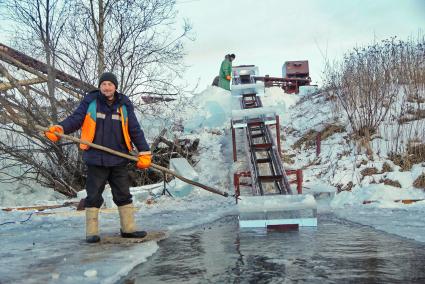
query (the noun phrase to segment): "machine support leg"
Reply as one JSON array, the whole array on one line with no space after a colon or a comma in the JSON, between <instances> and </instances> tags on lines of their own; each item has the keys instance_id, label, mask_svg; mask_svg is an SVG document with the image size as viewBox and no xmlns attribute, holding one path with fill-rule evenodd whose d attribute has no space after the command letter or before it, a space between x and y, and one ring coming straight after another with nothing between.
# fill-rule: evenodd
<instances>
[{"instance_id":1,"label":"machine support leg","mask_svg":"<svg viewBox=\"0 0 425 284\"><path fill-rule=\"evenodd\" d=\"M233 154L233 158L234 162L237 161L236 143L235 130L233 127L233 122L231 125L232 138Z\"/></svg>"},{"instance_id":2,"label":"machine support leg","mask_svg":"<svg viewBox=\"0 0 425 284\"><path fill-rule=\"evenodd\" d=\"M234 183L235 193L236 205L238 202L238 198L240 195L240 186L239 175L238 173L234 173Z\"/></svg>"},{"instance_id":3,"label":"machine support leg","mask_svg":"<svg viewBox=\"0 0 425 284\"><path fill-rule=\"evenodd\" d=\"M276 132L277 140L277 144L279 155L280 156L282 156L281 148L280 135L280 128L279 115L276 115Z\"/></svg>"},{"instance_id":4,"label":"machine support leg","mask_svg":"<svg viewBox=\"0 0 425 284\"><path fill-rule=\"evenodd\" d=\"M298 194L302 194L302 188L303 178L302 171L301 169L297 169L296 172L297 186L297 190Z\"/></svg>"},{"instance_id":5,"label":"machine support leg","mask_svg":"<svg viewBox=\"0 0 425 284\"><path fill-rule=\"evenodd\" d=\"M320 155L321 151L321 132L319 132L316 137L316 157L318 157Z\"/></svg>"}]
</instances>

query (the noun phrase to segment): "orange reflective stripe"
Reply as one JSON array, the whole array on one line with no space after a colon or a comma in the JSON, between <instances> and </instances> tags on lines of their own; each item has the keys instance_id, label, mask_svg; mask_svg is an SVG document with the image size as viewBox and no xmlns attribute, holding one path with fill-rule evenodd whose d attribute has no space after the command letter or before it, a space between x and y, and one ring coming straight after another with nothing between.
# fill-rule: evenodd
<instances>
[{"instance_id":1,"label":"orange reflective stripe","mask_svg":"<svg viewBox=\"0 0 425 284\"><path fill-rule=\"evenodd\" d=\"M97 117L96 108L96 99L89 104L88 110L81 129L81 140L89 142L93 142L95 136L96 128L96 115ZM128 121L127 108L126 110L125 104L118 109L121 115L121 122L124 139L127 147L129 151L132 151L133 149L129 132ZM80 143L80 149L84 150L88 150L90 147L87 145Z\"/></svg>"},{"instance_id":2,"label":"orange reflective stripe","mask_svg":"<svg viewBox=\"0 0 425 284\"><path fill-rule=\"evenodd\" d=\"M127 147L129 151L132 151L133 149L130 136L129 134L128 123L128 118L125 106L121 106L120 108L121 120L122 127L124 139Z\"/></svg>"},{"instance_id":3,"label":"orange reflective stripe","mask_svg":"<svg viewBox=\"0 0 425 284\"><path fill-rule=\"evenodd\" d=\"M95 134L96 125L96 121L91 118L90 114L86 114L81 130L81 140L87 141L89 142L93 142ZM80 143L80 149L85 150L89 149L89 146L85 144Z\"/></svg>"},{"instance_id":4,"label":"orange reflective stripe","mask_svg":"<svg viewBox=\"0 0 425 284\"><path fill-rule=\"evenodd\" d=\"M82 126L81 133L81 140L84 140L89 142L93 142L95 134L96 126L96 121L97 113L96 111L97 107L96 103L97 105L96 99L89 104L85 118ZM85 150L89 149L89 145L81 144L80 142L80 149Z\"/></svg>"}]
</instances>

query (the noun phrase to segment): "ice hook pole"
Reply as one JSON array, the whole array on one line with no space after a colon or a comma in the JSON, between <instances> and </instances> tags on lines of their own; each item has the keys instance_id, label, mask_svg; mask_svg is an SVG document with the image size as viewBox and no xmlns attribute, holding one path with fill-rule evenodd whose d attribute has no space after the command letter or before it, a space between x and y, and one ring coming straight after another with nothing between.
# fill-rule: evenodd
<instances>
[{"instance_id":1,"label":"ice hook pole","mask_svg":"<svg viewBox=\"0 0 425 284\"><path fill-rule=\"evenodd\" d=\"M68 135L55 132L55 135L59 136L77 143L81 143L89 146L93 148L101 150L118 156L123 157L136 162L139 161L137 157L116 151L112 149L77 138L73 136ZM162 171L174 176L179 179L187 183L201 188L210 192L218 194L227 197L229 196L227 192L221 191L195 181L186 178L182 176L171 170L153 163L152 162L151 167L157 170ZM39 130L44 132L49 131L49 129L35 124L35 128Z\"/></svg>"}]
</instances>

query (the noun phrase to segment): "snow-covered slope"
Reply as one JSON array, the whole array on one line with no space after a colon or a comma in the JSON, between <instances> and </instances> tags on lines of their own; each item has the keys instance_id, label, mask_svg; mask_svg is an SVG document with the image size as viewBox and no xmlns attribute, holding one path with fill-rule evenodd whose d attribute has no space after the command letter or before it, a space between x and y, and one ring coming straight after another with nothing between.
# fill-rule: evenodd
<instances>
[{"instance_id":1,"label":"snow-covered slope","mask_svg":"<svg viewBox=\"0 0 425 284\"><path fill-rule=\"evenodd\" d=\"M349 126L348 122L342 113L335 113L331 103L321 94L315 94L301 99L289 112L290 118L284 128L284 140L283 145L286 167L303 168L305 192L315 193L326 191L340 192L332 200L330 210L341 217L388 232L424 242L425 238L425 228L422 221L425 216L425 201L420 201L410 204L406 204L400 201L425 200L425 194L424 189L414 187L412 182L425 172L425 163L415 164L409 171L401 171L401 168L389 160L385 152L379 150L385 142L381 137L372 142L373 158L367 156L365 149L359 148L357 142L352 139L349 133ZM320 132L327 137L321 141L321 153L316 156L316 133L311 130ZM397 181L400 187L391 186L387 181Z\"/></svg>"}]
</instances>

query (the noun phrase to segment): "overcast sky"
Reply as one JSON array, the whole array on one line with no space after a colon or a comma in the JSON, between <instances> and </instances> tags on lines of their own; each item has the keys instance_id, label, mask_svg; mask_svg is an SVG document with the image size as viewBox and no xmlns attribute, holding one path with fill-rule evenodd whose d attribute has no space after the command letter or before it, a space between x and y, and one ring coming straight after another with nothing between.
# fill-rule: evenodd
<instances>
[{"instance_id":1,"label":"overcast sky","mask_svg":"<svg viewBox=\"0 0 425 284\"><path fill-rule=\"evenodd\" d=\"M187 55L184 63L190 67L183 76L193 88L199 79L198 91L204 90L218 73L220 64L225 54L232 53L237 54L233 65L252 64L258 65L261 75L282 76L281 67L286 60L309 60L312 81L320 85L325 58L332 60L341 58L343 54L356 46L362 46L394 36L403 39L425 33L425 0L176 0L179 13L178 25L182 25L182 18L188 19L193 25L193 34L196 40L186 44ZM5 35L0 29L0 41L7 42Z\"/></svg>"},{"instance_id":2,"label":"overcast sky","mask_svg":"<svg viewBox=\"0 0 425 284\"><path fill-rule=\"evenodd\" d=\"M200 91L209 85L218 73L220 64L226 53L236 53L234 65L253 64L259 66L261 75L282 76L281 68L284 62L290 60L309 60L311 77L314 83L320 84L325 56L330 60L341 57L343 53L356 46L360 46L394 36L404 39L412 36L416 37L419 32L425 32L425 0L261 0L177 0L177 7L180 17L188 18L193 25L196 41L187 44L187 55L185 63L190 66L184 77L193 85L200 78Z\"/></svg>"}]
</instances>

